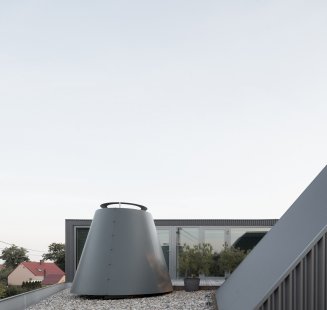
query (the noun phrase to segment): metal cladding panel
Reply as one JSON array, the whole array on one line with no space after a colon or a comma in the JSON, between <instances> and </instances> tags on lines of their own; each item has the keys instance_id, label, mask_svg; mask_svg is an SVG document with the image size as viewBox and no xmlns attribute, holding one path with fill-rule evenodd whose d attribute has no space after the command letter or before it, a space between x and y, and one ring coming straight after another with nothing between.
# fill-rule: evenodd
<instances>
[{"instance_id":1,"label":"metal cladding panel","mask_svg":"<svg viewBox=\"0 0 327 310\"><path fill-rule=\"evenodd\" d=\"M103 295L116 296L147 295L165 293L172 291L172 285L160 244L157 235L152 216L147 212L138 210L121 208L109 208L96 210L76 273L71 290L72 293L80 295Z\"/></svg>"},{"instance_id":2,"label":"metal cladding panel","mask_svg":"<svg viewBox=\"0 0 327 310\"><path fill-rule=\"evenodd\" d=\"M278 286L261 305L257 310L324 310L327 308L326 279L326 266L327 262L326 255L326 233L324 233L322 237L317 242L287 275L284 279Z\"/></svg>"},{"instance_id":3,"label":"metal cladding panel","mask_svg":"<svg viewBox=\"0 0 327 310\"><path fill-rule=\"evenodd\" d=\"M255 226L264 227L270 227L274 225L278 221L275 219L159 219L155 220L155 226L236 226L234 227L243 226L247 226L251 227Z\"/></svg>"},{"instance_id":4,"label":"metal cladding panel","mask_svg":"<svg viewBox=\"0 0 327 310\"><path fill-rule=\"evenodd\" d=\"M321 172L293 204L270 231L264 237L246 258L217 291L217 302L219 310L254 310L261 306L263 302L267 299L302 259L319 239L326 228L327 222L327 166ZM282 309L274 306L272 309Z\"/></svg>"}]
</instances>

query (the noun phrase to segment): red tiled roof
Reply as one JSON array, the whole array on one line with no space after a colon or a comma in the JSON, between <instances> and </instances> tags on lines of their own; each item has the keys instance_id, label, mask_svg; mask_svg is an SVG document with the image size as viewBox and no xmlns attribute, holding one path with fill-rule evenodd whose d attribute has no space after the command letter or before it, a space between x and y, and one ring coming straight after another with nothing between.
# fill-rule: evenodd
<instances>
[{"instance_id":1,"label":"red tiled roof","mask_svg":"<svg viewBox=\"0 0 327 310\"><path fill-rule=\"evenodd\" d=\"M54 274L49 274L51 275L46 275L42 282L43 285L51 285L55 284L59 282L63 276L64 275Z\"/></svg>"},{"instance_id":2,"label":"red tiled roof","mask_svg":"<svg viewBox=\"0 0 327 310\"><path fill-rule=\"evenodd\" d=\"M43 263L37 262L22 262L23 265L32 272L35 276L54 275L58 275L62 276L66 274L54 263L50 263L42 262Z\"/></svg>"}]
</instances>

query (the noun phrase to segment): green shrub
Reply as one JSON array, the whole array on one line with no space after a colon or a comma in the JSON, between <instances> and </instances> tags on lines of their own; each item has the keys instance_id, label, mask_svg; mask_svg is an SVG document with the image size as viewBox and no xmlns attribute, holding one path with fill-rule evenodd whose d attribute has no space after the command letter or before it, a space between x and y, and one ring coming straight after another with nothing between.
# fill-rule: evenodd
<instances>
[{"instance_id":1,"label":"green shrub","mask_svg":"<svg viewBox=\"0 0 327 310\"><path fill-rule=\"evenodd\" d=\"M212 261L209 268L209 272L210 276L220 277L224 276L224 272L221 268L218 262L219 262L219 260L220 254L216 252L215 251L212 257Z\"/></svg>"},{"instance_id":2,"label":"green shrub","mask_svg":"<svg viewBox=\"0 0 327 310\"><path fill-rule=\"evenodd\" d=\"M21 287L22 286L8 286L6 292L6 297L8 297L23 293L25 293L27 290L26 289Z\"/></svg>"},{"instance_id":3,"label":"green shrub","mask_svg":"<svg viewBox=\"0 0 327 310\"><path fill-rule=\"evenodd\" d=\"M8 275L14 270L11 268L6 268L0 271L0 283L4 284L5 286L7 285L7 281Z\"/></svg>"},{"instance_id":4,"label":"green shrub","mask_svg":"<svg viewBox=\"0 0 327 310\"><path fill-rule=\"evenodd\" d=\"M223 271L227 273L232 273L243 260L247 255L250 252L245 252L245 251L238 248L230 247L228 247L226 243L224 246L224 250L219 253L218 262L218 264L220 271Z\"/></svg>"},{"instance_id":5,"label":"green shrub","mask_svg":"<svg viewBox=\"0 0 327 310\"><path fill-rule=\"evenodd\" d=\"M0 299L7 297L6 296L6 289L7 291L6 285L5 285L1 283L0 284Z\"/></svg>"},{"instance_id":6,"label":"green shrub","mask_svg":"<svg viewBox=\"0 0 327 310\"><path fill-rule=\"evenodd\" d=\"M37 289L42 287L41 281L34 281L36 282L31 282L27 284L27 288L32 290Z\"/></svg>"},{"instance_id":7,"label":"green shrub","mask_svg":"<svg viewBox=\"0 0 327 310\"><path fill-rule=\"evenodd\" d=\"M32 290L37 289L42 287L41 281L26 281L28 282L23 282L22 284L22 288L25 288L27 290Z\"/></svg>"},{"instance_id":8,"label":"green shrub","mask_svg":"<svg viewBox=\"0 0 327 310\"><path fill-rule=\"evenodd\" d=\"M201 274L208 275L210 266L212 264L213 250L212 246L208 243L203 243L197 245L191 246L184 244L183 248L180 251L178 259L179 259L179 274L187 277L191 276L192 277L197 277Z\"/></svg>"}]
</instances>

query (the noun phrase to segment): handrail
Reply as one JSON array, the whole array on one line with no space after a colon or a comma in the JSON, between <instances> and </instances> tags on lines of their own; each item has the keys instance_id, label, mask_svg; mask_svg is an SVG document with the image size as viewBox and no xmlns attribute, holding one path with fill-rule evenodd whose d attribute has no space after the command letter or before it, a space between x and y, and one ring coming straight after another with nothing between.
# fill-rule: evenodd
<instances>
[{"instance_id":1,"label":"handrail","mask_svg":"<svg viewBox=\"0 0 327 310\"><path fill-rule=\"evenodd\" d=\"M107 202L109 203L104 203L99 206L102 208L106 208L110 205L118 204L120 205L122 204L127 205L131 205L139 207L141 210L146 211L147 209L148 208L142 205L133 203L125 202Z\"/></svg>"}]
</instances>

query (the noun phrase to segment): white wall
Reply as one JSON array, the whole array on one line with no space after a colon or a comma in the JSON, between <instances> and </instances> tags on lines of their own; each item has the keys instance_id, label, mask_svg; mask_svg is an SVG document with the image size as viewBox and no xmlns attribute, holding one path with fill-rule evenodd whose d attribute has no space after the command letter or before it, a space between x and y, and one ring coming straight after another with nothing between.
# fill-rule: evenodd
<instances>
[{"instance_id":1,"label":"white wall","mask_svg":"<svg viewBox=\"0 0 327 310\"><path fill-rule=\"evenodd\" d=\"M43 280L43 276L36 276L27 268L22 264L20 264L8 277L8 285L22 285L22 282L30 281L31 280L41 281Z\"/></svg>"}]
</instances>

